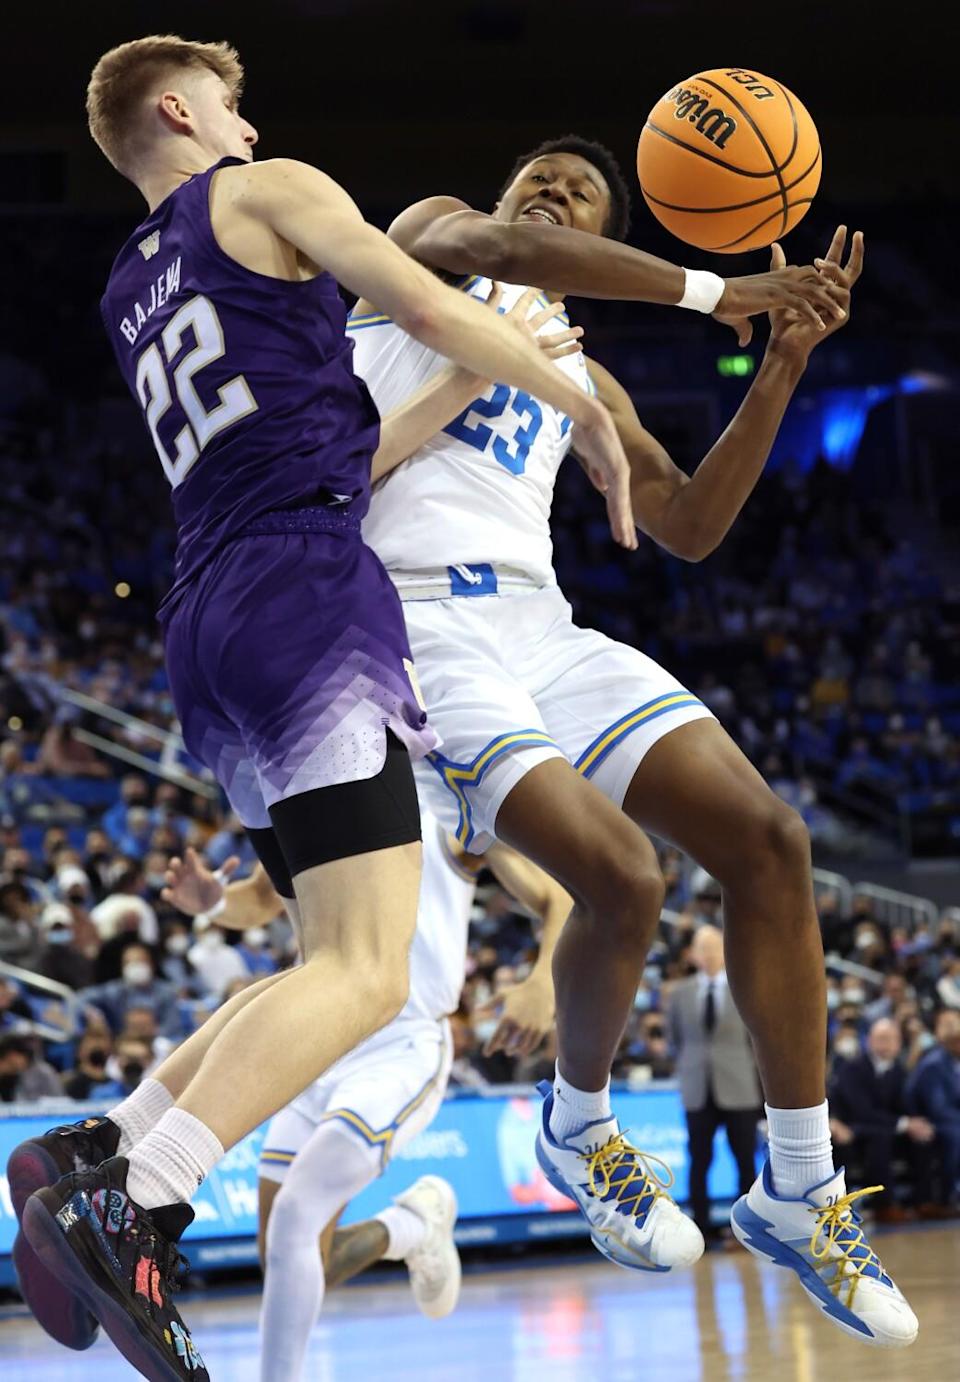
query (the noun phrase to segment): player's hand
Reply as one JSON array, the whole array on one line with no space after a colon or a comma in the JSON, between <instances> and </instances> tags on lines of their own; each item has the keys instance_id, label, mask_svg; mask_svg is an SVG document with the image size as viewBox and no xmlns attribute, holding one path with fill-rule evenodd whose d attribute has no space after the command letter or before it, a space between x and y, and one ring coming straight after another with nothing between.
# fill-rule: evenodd
<instances>
[{"instance_id":1,"label":"player's hand","mask_svg":"<svg viewBox=\"0 0 960 1382\"><path fill-rule=\"evenodd\" d=\"M555 1014L555 1001L552 983L548 977L541 977L535 973L520 984L504 992L477 1010L475 1016L496 1016L500 1021L483 1049L483 1055L488 1056L501 1049L507 1056L526 1056L533 1052L552 1028Z\"/></svg>"},{"instance_id":2,"label":"player's hand","mask_svg":"<svg viewBox=\"0 0 960 1382\"><path fill-rule=\"evenodd\" d=\"M569 327L562 331L540 334L545 324L565 313L565 304L562 300L554 303L530 315L532 309L541 295L536 288L528 288L509 310L502 309L503 285L496 281L485 304L503 314L506 322L513 326L524 336L535 341L541 350L551 358L556 359L572 354L582 353L580 339L583 335L583 328L579 326Z\"/></svg>"},{"instance_id":3,"label":"player's hand","mask_svg":"<svg viewBox=\"0 0 960 1382\"><path fill-rule=\"evenodd\" d=\"M187 847L183 860L175 856L170 860L166 875L166 886L161 893L162 900L188 915L193 916L208 911L220 901L225 891L225 884L239 866L240 860L238 856L230 857L219 871L219 877L209 870L193 847Z\"/></svg>"},{"instance_id":4,"label":"player's hand","mask_svg":"<svg viewBox=\"0 0 960 1382\"><path fill-rule=\"evenodd\" d=\"M862 272L864 257L864 240L862 232L854 232L846 264L842 263L847 237L847 228L841 224L835 232L825 258L817 260L816 264L838 312L823 330L813 326L805 316L790 308L770 311L771 334L769 347L776 353L804 367L811 351L847 323L849 319L852 290ZM781 246L776 242L772 247L771 263L776 270L785 265L785 256Z\"/></svg>"},{"instance_id":5,"label":"player's hand","mask_svg":"<svg viewBox=\"0 0 960 1382\"><path fill-rule=\"evenodd\" d=\"M830 290L829 278L825 278L818 266L786 266L784 260L766 273L728 279L719 303L713 314L715 319L732 327L737 334L739 346L744 347L752 340L753 326L749 318L760 313L789 308L797 312L814 332L825 332L838 317L838 305Z\"/></svg>"},{"instance_id":6,"label":"player's hand","mask_svg":"<svg viewBox=\"0 0 960 1382\"><path fill-rule=\"evenodd\" d=\"M636 550L638 542L630 492L630 472L629 465L613 420L608 410L594 399L593 422L576 424L574 435L574 447L577 457L595 488L605 496L608 518L612 535L618 544L629 550Z\"/></svg>"}]
</instances>

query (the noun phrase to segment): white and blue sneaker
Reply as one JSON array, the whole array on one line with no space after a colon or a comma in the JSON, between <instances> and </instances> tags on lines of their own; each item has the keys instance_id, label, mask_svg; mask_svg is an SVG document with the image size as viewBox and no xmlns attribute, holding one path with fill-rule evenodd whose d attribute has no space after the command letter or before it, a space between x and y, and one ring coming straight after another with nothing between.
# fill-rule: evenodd
<instances>
[{"instance_id":1,"label":"white and blue sneaker","mask_svg":"<svg viewBox=\"0 0 960 1382\"><path fill-rule=\"evenodd\" d=\"M593 1246L613 1263L634 1270L665 1272L672 1268L691 1266L704 1252L704 1240L698 1228L666 1193L674 1179L668 1166L658 1158L640 1152L628 1142L615 1117L588 1122L582 1129L557 1143L550 1131L549 1122L553 1104L552 1086L546 1080L537 1086L544 1099L541 1125L536 1144L537 1161L551 1185L576 1203L590 1226ZM667 1173L662 1177L655 1172L654 1164Z\"/></svg>"},{"instance_id":2,"label":"white and blue sneaker","mask_svg":"<svg viewBox=\"0 0 960 1382\"><path fill-rule=\"evenodd\" d=\"M919 1326L916 1316L866 1240L861 1219L852 1204L862 1196L883 1188L879 1186L847 1194L843 1169L811 1189L801 1198L784 1198L775 1193L768 1161L751 1190L737 1201L731 1213L731 1227L738 1241L756 1256L796 1272L802 1286L827 1319L849 1335L878 1348L908 1347L917 1337Z\"/></svg>"}]
</instances>

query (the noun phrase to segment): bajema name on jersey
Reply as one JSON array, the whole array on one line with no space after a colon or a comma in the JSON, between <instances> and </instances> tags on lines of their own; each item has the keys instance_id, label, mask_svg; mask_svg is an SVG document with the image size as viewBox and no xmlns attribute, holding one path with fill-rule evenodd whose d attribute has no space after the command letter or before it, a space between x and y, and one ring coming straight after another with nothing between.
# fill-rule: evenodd
<instances>
[{"instance_id":1,"label":"bajema name on jersey","mask_svg":"<svg viewBox=\"0 0 960 1382\"><path fill-rule=\"evenodd\" d=\"M135 344L142 329L150 317L172 297L180 289L181 273L181 256L178 255L174 261L159 273L149 286L149 294L144 296L144 305L139 301L134 302L131 312L119 322L119 330L131 345Z\"/></svg>"}]
</instances>

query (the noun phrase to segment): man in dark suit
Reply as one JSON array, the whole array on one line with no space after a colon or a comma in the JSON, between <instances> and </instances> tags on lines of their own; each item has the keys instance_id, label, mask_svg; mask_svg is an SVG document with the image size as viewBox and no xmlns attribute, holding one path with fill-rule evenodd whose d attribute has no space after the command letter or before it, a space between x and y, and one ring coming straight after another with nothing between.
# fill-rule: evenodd
<instances>
[{"instance_id":1,"label":"man in dark suit","mask_svg":"<svg viewBox=\"0 0 960 1382\"><path fill-rule=\"evenodd\" d=\"M934 1140L935 1129L925 1117L909 1115L906 1094L907 1073L900 1060L902 1040L898 1026L887 1017L875 1021L868 1032L866 1052L855 1058L839 1060L834 1069L829 1092L834 1144L849 1149L862 1162L864 1183L886 1187L873 1202L879 1220L896 1223L912 1216L895 1203L893 1191L893 1164L896 1153L904 1153L910 1165L914 1204L928 1198L929 1159L916 1153Z\"/></svg>"},{"instance_id":2,"label":"man in dark suit","mask_svg":"<svg viewBox=\"0 0 960 1382\"><path fill-rule=\"evenodd\" d=\"M908 1086L907 1098L912 1111L929 1120L935 1130L943 1176L943 1198L946 1205L956 1206L960 1176L960 1013L946 1008L938 1014L935 1031L938 1044L925 1055L912 1073Z\"/></svg>"},{"instance_id":3,"label":"man in dark suit","mask_svg":"<svg viewBox=\"0 0 960 1382\"><path fill-rule=\"evenodd\" d=\"M708 1242L720 1238L710 1225L707 1177L712 1158L715 1132L723 1126L738 1169L741 1196L748 1192L756 1176L755 1151L761 1092L749 1035L733 1003L726 981L722 932L711 925L703 925L694 933L690 953L699 974L675 985L669 1000L670 1035L677 1054L676 1071L687 1121L690 1163L690 1198L694 1218Z\"/></svg>"}]
</instances>

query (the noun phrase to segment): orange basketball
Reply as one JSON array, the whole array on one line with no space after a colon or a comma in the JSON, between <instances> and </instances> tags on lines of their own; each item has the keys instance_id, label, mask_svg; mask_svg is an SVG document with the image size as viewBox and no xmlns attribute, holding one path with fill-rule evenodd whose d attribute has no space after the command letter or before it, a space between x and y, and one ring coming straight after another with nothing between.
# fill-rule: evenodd
<instances>
[{"instance_id":1,"label":"orange basketball","mask_svg":"<svg viewBox=\"0 0 960 1382\"><path fill-rule=\"evenodd\" d=\"M801 101L777 81L742 68L704 71L671 88L655 105L640 136L637 154L638 174L644 198L657 220L684 242L718 253L733 253L765 247L791 230L803 218L818 188L822 166L817 129Z\"/></svg>"}]
</instances>

